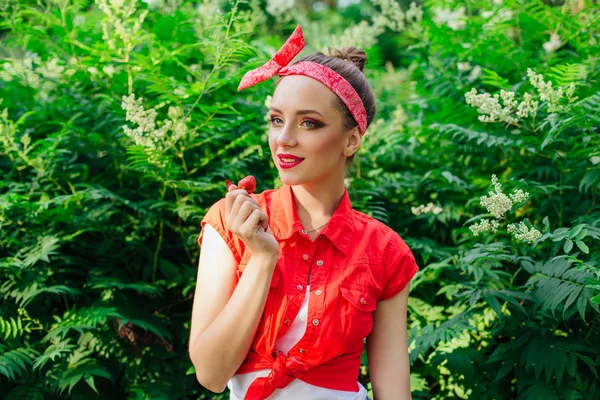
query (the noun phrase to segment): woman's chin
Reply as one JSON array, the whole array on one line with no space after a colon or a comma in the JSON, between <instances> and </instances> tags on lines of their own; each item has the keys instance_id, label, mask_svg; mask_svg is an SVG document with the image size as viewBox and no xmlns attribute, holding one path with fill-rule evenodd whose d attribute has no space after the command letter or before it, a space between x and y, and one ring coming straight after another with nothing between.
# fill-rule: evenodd
<instances>
[{"instance_id":1,"label":"woman's chin","mask_svg":"<svg viewBox=\"0 0 600 400\"><path fill-rule=\"evenodd\" d=\"M280 179L283 184L291 186L295 185L299 185L305 183L306 181L302 176L287 172L287 171L284 170L279 172Z\"/></svg>"}]
</instances>

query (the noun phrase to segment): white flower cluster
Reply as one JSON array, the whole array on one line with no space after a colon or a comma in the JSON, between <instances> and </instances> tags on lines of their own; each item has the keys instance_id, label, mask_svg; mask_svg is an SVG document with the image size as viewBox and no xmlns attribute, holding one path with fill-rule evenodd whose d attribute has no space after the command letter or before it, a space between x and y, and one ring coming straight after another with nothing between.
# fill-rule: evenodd
<instances>
[{"instance_id":1,"label":"white flower cluster","mask_svg":"<svg viewBox=\"0 0 600 400\"><path fill-rule=\"evenodd\" d=\"M562 44L561 39L559 35L555 33L552 33L550 38L549 41L544 43L543 47L546 53L552 53L558 49L561 45Z\"/></svg>"},{"instance_id":2,"label":"white flower cluster","mask_svg":"<svg viewBox=\"0 0 600 400\"><path fill-rule=\"evenodd\" d=\"M8 109L4 108L0 114L0 142L4 148L2 153L8 153L8 150L14 142L15 136L15 129L14 124L8 117Z\"/></svg>"},{"instance_id":3,"label":"white flower cluster","mask_svg":"<svg viewBox=\"0 0 600 400\"><path fill-rule=\"evenodd\" d=\"M515 100L516 92L501 90L500 94L496 94L492 96L488 93L479 94L474 87L470 91L465 93L466 103L476 108L481 115L477 118L482 122L504 122L511 125L518 125L519 121L530 116L536 117L539 106L539 101L535 100L533 93L525 93L521 102ZM565 95L570 103L574 101L579 97L573 96L576 88L575 84L571 83L568 87L559 86L556 90L553 89L551 81L545 82L543 75L534 73L533 69L527 68L527 75L531 84L537 91L540 100L546 102L550 113L564 110L564 106L559 104L561 98ZM469 69L469 63L458 63L456 68L460 71ZM503 103L501 106L499 99L502 99Z\"/></svg>"},{"instance_id":4,"label":"white flower cluster","mask_svg":"<svg viewBox=\"0 0 600 400\"><path fill-rule=\"evenodd\" d=\"M436 25L440 26L445 24L449 27L454 30L458 30L462 29L466 26L465 19L465 7L460 6L454 11L449 8L443 8L437 7L433 9L433 13L432 18Z\"/></svg>"},{"instance_id":5,"label":"white flower cluster","mask_svg":"<svg viewBox=\"0 0 600 400\"><path fill-rule=\"evenodd\" d=\"M31 87L35 89L39 89L41 83L39 74L35 72L35 68L42 63L41 58L35 53L27 51L22 58L16 58L6 59L6 61L3 65L3 69L0 73L0 78L4 81L11 81L14 79L20 79L23 85Z\"/></svg>"},{"instance_id":6,"label":"white flower cluster","mask_svg":"<svg viewBox=\"0 0 600 400\"><path fill-rule=\"evenodd\" d=\"M440 214L443 210L443 209L438 206L437 206L431 202L429 202L426 206L421 204L417 207L411 207L411 212L415 215L420 215L426 213Z\"/></svg>"},{"instance_id":7,"label":"white flower cluster","mask_svg":"<svg viewBox=\"0 0 600 400\"><path fill-rule=\"evenodd\" d=\"M473 232L474 236L478 236L480 232L485 232L489 231L496 232L499 226L499 222L496 220L491 220L483 219L478 222L474 224L469 227L469 229Z\"/></svg>"},{"instance_id":8,"label":"white flower cluster","mask_svg":"<svg viewBox=\"0 0 600 400\"><path fill-rule=\"evenodd\" d=\"M400 131L404 131L406 122L407 122L409 118L404 109L400 104L398 104L395 109L392 113L390 123L390 125Z\"/></svg>"},{"instance_id":9,"label":"white flower cluster","mask_svg":"<svg viewBox=\"0 0 600 400\"><path fill-rule=\"evenodd\" d=\"M267 0L266 11L273 16L280 18L284 15L290 15L290 11L295 7L296 0Z\"/></svg>"},{"instance_id":10,"label":"white flower cluster","mask_svg":"<svg viewBox=\"0 0 600 400\"><path fill-rule=\"evenodd\" d=\"M523 223L525 222L521 222L517 225L515 224L511 224L507 226L507 231L515 236L516 239L527 242L531 244L537 239L541 237L542 235L540 231L533 227L530 229Z\"/></svg>"},{"instance_id":11,"label":"white flower cluster","mask_svg":"<svg viewBox=\"0 0 600 400\"><path fill-rule=\"evenodd\" d=\"M566 89L560 86L555 91L552 87L552 81L545 82L543 75L535 73L532 69L528 68L527 75L532 86L534 86L538 92L541 100L546 101L550 112L562 111L564 107L558 103L565 93L570 103L578 98L573 96L575 89L575 84L571 83Z\"/></svg>"},{"instance_id":12,"label":"white flower cluster","mask_svg":"<svg viewBox=\"0 0 600 400\"><path fill-rule=\"evenodd\" d=\"M480 199L480 204L484 207L493 215L498 219L504 218L506 212L512 208L513 202L516 203L527 199L529 194L519 189L514 193L510 195L510 198L503 193L502 192L501 184L499 183L495 174L492 174L492 184L494 185L496 193L489 191L489 197L483 195Z\"/></svg>"},{"instance_id":13,"label":"white flower cluster","mask_svg":"<svg viewBox=\"0 0 600 400\"><path fill-rule=\"evenodd\" d=\"M423 9L413 1L406 12L402 11L399 3L394 0L372 0L372 2L381 8L381 13L376 14L373 18L373 25L377 27L383 28L387 27L392 30L398 32L407 30L416 33L422 31L421 23L423 15Z\"/></svg>"},{"instance_id":14,"label":"white flower cluster","mask_svg":"<svg viewBox=\"0 0 600 400\"><path fill-rule=\"evenodd\" d=\"M383 32L384 28L379 24L370 24L367 20L363 20L356 24L350 25L339 35L328 35L326 39L322 38L317 50L327 54L329 47L334 47L338 48L346 46L355 46L361 48L369 48L376 44L377 37Z\"/></svg>"},{"instance_id":15,"label":"white flower cluster","mask_svg":"<svg viewBox=\"0 0 600 400\"><path fill-rule=\"evenodd\" d=\"M388 26L391 30L399 32L405 30L405 15L401 8L399 3L393 0L372 0L373 4L378 5L381 9L381 13L376 15L374 18L374 25Z\"/></svg>"},{"instance_id":16,"label":"white flower cluster","mask_svg":"<svg viewBox=\"0 0 600 400\"><path fill-rule=\"evenodd\" d=\"M272 95L267 95L267 96L264 103L266 110L264 118L267 121L271 120L270 119L270 114L269 109L271 105L272 99Z\"/></svg>"},{"instance_id":17,"label":"white flower cluster","mask_svg":"<svg viewBox=\"0 0 600 400\"><path fill-rule=\"evenodd\" d=\"M499 220L505 218L506 212L510 210L514 204L518 203L527 199L530 194L519 189L508 196L502 193L502 187L494 173L492 176L492 183L495 188L495 192L489 192L489 196L481 196L480 203L491 214L497 219L494 220L482 219L477 223L473 224L469 228L476 237L482 232L490 231L497 232L499 225ZM541 236L541 233L534 228L528 229L522 221L516 228L517 225L508 225L507 230L509 233L514 234L517 239L532 243L536 238Z\"/></svg>"},{"instance_id":18,"label":"white flower cluster","mask_svg":"<svg viewBox=\"0 0 600 400\"><path fill-rule=\"evenodd\" d=\"M58 87L58 83L67 79L76 72L75 67L67 68L64 61L57 58L52 58L46 61L42 60L37 53L32 53L28 51L20 58L5 58L0 73L0 80L7 81L17 80L24 86L36 89L35 96L44 102L50 101L50 94Z\"/></svg>"},{"instance_id":19,"label":"white flower cluster","mask_svg":"<svg viewBox=\"0 0 600 400\"><path fill-rule=\"evenodd\" d=\"M189 122L190 118L184 118L182 108L170 106L167 114L169 118L157 124L156 120L157 114L156 108L144 109L141 98L136 99L134 94L127 96L123 96L121 106L126 112L126 121L139 125L134 130L125 125L123 126L124 132L136 145L140 145L149 150L150 162L158 162L158 158L150 156L155 154L155 150L162 152L170 148L181 139L185 137L188 131L186 122ZM159 104L158 109L165 104Z\"/></svg>"},{"instance_id":20,"label":"white flower cluster","mask_svg":"<svg viewBox=\"0 0 600 400\"><path fill-rule=\"evenodd\" d=\"M458 62L457 65L457 69L460 73L461 72L471 71L467 77L468 81L472 82L473 81L478 78L482 74L482 70L480 66L478 65L472 66L471 63L467 62Z\"/></svg>"},{"instance_id":21,"label":"white flower cluster","mask_svg":"<svg viewBox=\"0 0 600 400\"><path fill-rule=\"evenodd\" d=\"M355 46L361 48L369 48L376 44L378 37L384 32L386 28L397 31L405 31L408 35L417 36L422 30L421 22L423 10L412 1L406 13L402 11L399 4L394 0L373 0L373 4L377 5L381 8L381 12L375 11L372 17L372 23L366 20L362 20L357 24L353 24L349 26L340 34L328 34L324 31L314 35L317 41L314 45L317 50L326 54L330 47L334 47Z\"/></svg>"},{"instance_id":22,"label":"white flower cluster","mask_svg":"<svg viewBox=\"0 0 600 400\"><path fill-rule=\"evenodd\" d=\"M170 14L174 14L184 1L182 0L143 0L143 2L147 3L149 9L158 11L164 15Z\"/></svg>"},{"instance_id":23,"label":"white flower cluster","mask_svg":"<svg viewBox=\"0 0 600 400\"><path fill-rule=\"evenodd\" d=\"M534 115L537 111L537 102L533 101L531 96L527 97L519 104L515 97L515 92L509 91L501 90L500 95L496 94L492 96L488 93L478 94L476 89L472 88L469 92L465 93L465 97L467 104L477 108L481 115L477 118L482 122L504 122L513 125L517 125L520 118L525 118L530 115ZM500 105L499 98L503 100L503 105Z\"/></svg>"},{"instance_id":24,"label":"white flower cluster","mask_svg":"<svg viewBox=\"0 0 600 400\"><path fill-rule=\"evenodd\" d=\"M136 1L126 0L94 0L99 7L106 16L106 20L102 21L103 37L110 49L116 51L119 55L124 56L134 49L136 42L136 36L141 30L141 26L148 13L147 9L137 13ZM115 36L123 42L123 46L118 45ZM116 36L110 34L111 26ZM136 13L138 14L136 18L133 17Z\"/></svg>"},{"instance_id":25,"label":"white flower cluster","mask_svg":"<svg viewBox=\"0 0 600 400\"><path fill-rule=\"evenodd\" d=\"M207 29L214 25L216 21L220 21L223 14L222 8L223 6L223 0L202 0L197 3L196 7L197 14L196 23L199 24L200 31Z\"/></svg>"}]
</instances>

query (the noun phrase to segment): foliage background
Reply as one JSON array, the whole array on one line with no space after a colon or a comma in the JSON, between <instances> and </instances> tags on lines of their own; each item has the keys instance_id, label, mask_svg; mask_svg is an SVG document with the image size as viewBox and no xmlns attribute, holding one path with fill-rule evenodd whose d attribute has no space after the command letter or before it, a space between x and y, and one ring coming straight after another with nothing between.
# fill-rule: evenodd
<instances>
[{"instance_id":1,"label":"foliage background","mask_svg":"<svg viewBox=\"0 0 600 400\"><path fill-rule=\"evenodd\" d=\"M600 397L600 291L598 190L600 186L598 51L599 3L590 1L490 0L408 2L389 0L358 1L168 0L1 0L0 5L0 295L0 397L5 399L104 398L158 399L227 398L228 393L214 394L198 385L186 349L199 250L196 241L202 216L224 193L224 180L254 174L262 191L279 185L266 140L266 105L273 86L264 84L238 94L236 87L244 72L267 61L300 22L308 42L301 55L332 46L352 45L366 49L369 59L365 72L376 93L378 111L347 182L354 207L390 225L411 246L422 269L412 283L409 309L411 384L414 398L529 399L596 399ZM473 89L493 96L479 99L479 108L467 104L465 93ZM526 191L525 199L507 202L501 191ZM533 85L527 74L529 68L554 86ZM498 222L497 230L468 228L485 220ZM529 233L521 237L507 225L523 221ZM360 379L370 390L366 353ZM537 108L535 115L517 110L517 102ZM491 175L495 174L503 188L492 193ZM493 207L483 207L486 192Z\"/></svg>"}]
</instances>

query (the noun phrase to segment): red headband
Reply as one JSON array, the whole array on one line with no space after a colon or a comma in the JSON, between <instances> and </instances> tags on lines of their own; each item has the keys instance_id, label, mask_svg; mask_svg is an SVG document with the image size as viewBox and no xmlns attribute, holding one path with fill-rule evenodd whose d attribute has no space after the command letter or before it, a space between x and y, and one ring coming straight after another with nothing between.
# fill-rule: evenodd
<instances>
[{"instance_id":1,"label":"red headband","mask_svg":"<svg viewBox=\"0 0 600 400\"><path fill-rule=\"evenodd\" d=\"M238 87L239 91L271 78L276 74L279 76L296 75L304 75L315 79L327 86L345 103L358 125L362 136L366 132L367 118L365 109L359 95L349 82L336 72L324 65L308 61L303 61L287 66L298 53L304 48L305 44L301 26L299 24L281 48L271 59L261 67L246 72L241 81Z\"/></svg>"}]
</instances>

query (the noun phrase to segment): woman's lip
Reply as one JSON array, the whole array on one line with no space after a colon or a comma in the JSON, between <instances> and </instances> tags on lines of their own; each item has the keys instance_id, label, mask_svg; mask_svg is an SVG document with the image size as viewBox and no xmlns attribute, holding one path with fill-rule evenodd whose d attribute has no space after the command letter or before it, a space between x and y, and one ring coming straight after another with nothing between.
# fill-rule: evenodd
<instances>
[{"instance_id":1,"label":"woman's lip","mask_svg":"<svg viewBox=\"0 0 600 400\"><path fill-rule=\"evenodd\" d=\"M280 154L279 153L278 157L282 162L285 158L286 159L303 160L304 159L296 156L287 156Z\"/></svg>"},{"instance_id":2,"label":"woman's lip","mask_svg":"<svg viewBox=\"0 0 600 400\"><path fill-rule=\"evenodd\" d=\"M294 167L299 164L304 160L302 159L298 159L293 162L286 162L280 159L280 160L279 164L281 168L285 169Z\"/></svg>"}]
</instances>

